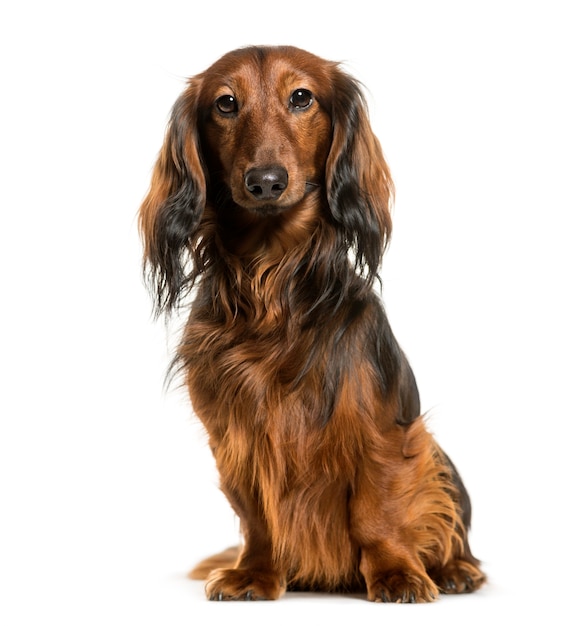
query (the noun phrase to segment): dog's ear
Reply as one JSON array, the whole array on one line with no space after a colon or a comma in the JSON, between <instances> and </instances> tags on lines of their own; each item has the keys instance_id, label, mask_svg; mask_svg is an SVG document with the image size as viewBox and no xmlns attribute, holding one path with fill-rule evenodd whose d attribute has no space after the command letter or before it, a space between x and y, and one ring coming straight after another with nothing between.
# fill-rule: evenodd
<instances>
[{"instance_id":1,"label":"dog's ear","mask_svg":"<svg viewBox=\"0 0 583 626\"><path fill-rule=\"evenodd\" d=\"M153 171L150 189L139 210L139 224L144 244L144 270L154 295L156 313L169 312L179 303L181 296L191 288L197 272L192 269L196 230L200 223L206 199L205 167L200 153L199 138L197 128L197 109L201 79L194 77L173 107L163 145Z\"/></svg>"},{"instance_id":2,"label":"dog's ear","mask_svg":"<svg viewBox=\"0 0 583 626\"><path fill-rule=\"evenodd\" d=\"M366 277L374 279L391 233L390 205L393 197L393 186L390 174L379 143L371 128L367 109L359 83L336 67L332 76L333 92L329 107L332 120L333 134L331 147L327 162L326 179L328 200L332 216L340 230L342 236L354 254L356 268Z\"/></svg>"}]
</instances>

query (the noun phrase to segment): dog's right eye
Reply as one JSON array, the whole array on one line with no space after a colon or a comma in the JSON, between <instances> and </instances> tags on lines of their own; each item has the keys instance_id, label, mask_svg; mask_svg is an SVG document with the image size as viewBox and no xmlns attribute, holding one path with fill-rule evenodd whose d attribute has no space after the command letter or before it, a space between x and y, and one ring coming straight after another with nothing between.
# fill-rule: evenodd
<instances>
[{"instance_id":1,"label":"dog's right eye","mask_svg":"<svg viewBox=\"0 0 583 626\"><path fill-rule=\"evenodd\" d=\"M225 95L218 98L215 103L216 107L220 113L226 115L230 115L234 114L238 112L238 105L236 100L234 96L230 95Z\"/></svg>"}]
</instances>

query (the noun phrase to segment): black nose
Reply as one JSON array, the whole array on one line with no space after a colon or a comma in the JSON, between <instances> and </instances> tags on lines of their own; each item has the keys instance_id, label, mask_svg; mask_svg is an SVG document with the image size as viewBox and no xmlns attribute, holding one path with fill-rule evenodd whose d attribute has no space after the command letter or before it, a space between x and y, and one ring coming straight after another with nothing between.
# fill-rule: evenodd
<instances>
[{"instance_id":1,"label":"black nose","mask_svg":"<svg viewBox=\"0 0 583 626\"><path fill-rule=\"evenodd\" d=\"M288 176L287 171L282 167L276 166L261 168L253 168L248 171L245 176L245 184L247 189L256 199L263 200L274 200L278 198L286 188L288 183Z\"/></svg>"}]
</instances>

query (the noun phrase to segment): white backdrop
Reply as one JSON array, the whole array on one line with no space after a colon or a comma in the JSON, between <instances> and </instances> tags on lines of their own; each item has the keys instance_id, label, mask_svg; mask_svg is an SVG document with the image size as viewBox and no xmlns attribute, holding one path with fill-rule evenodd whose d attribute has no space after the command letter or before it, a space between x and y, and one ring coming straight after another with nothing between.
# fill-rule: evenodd
<instances>
[{"instance_id":1,"label":"white backdrop","mask_svg":"<svg viewBox=\"0 0 583 626\"><path fill-rule=\"evenodd\" d=\"M1 114L0 119L1 390L0 399L0 622L12 625L52 620L65 624L203 624L219 619L255 624L308 616L323 608L330 620L345 618L377 623L459 623L541 617L575 624L574 601L582 581L579 502L581 495L581 214L583 210L582 20L575 1L337 1L316 3L238 2L37 2L0 9ZM237 523L218 488L212 460L182 391L163 392L163 379L175 337L150 319L150 302L141 281L141 253L135 215L146 189L170 109L188 76L200 72L227 50L251 43L292 44L339 61L368 87L372 122L390 163L397 190L393 241L384 265L384 296L393 328L416 373L430 427L461 470L475 503L472 545L492 580L482 592L421 607L372 606L358 598L291 593L277 603L221 605L204 601L203 584L184 580L184 573L200 558L237 540Z\"/></svg>"}]
</instances>

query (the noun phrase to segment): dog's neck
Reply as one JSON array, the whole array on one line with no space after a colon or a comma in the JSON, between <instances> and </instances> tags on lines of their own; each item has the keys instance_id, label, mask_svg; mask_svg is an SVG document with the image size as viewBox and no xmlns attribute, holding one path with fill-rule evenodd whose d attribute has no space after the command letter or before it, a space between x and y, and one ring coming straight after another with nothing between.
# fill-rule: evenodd
<instances>
[{"instance_id":1,"label":"dog's neck","mask_svg":"<svg viewBox=\"0 0 583 626\"><path fill-rule=\"evenodd\" d=\"M249 266L264 264L279 264L290 254L294 255L299 248L304 248L311 240L314 234L321 226L322 218L319 199L316 194L307 194L300 203L275 214L250 213L247 209L234 205L221 211L219 222L220 241L226 252L236 256Z\"/></svg>"}]
</instances>

